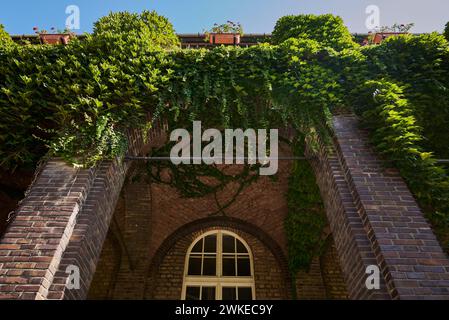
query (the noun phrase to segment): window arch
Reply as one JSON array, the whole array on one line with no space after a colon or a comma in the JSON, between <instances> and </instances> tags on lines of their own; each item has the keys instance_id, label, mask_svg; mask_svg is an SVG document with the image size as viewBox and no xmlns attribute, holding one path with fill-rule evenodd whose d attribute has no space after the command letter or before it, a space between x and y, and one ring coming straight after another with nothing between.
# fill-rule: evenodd
<instances>
[{"instance_id":1,"label":"window arch","mask_svg":"<svg viewBox=\"0 0 449 320\"><path fill-rule=\"evenodd\" d=\"M182 300L255 300L255 295L253 261L251 250L244 240L237 235L231 232L222 230L215 230L203 234L192 243L187 252L184 270L184 278L182 292Z\"/></svg>"}]
</instances>

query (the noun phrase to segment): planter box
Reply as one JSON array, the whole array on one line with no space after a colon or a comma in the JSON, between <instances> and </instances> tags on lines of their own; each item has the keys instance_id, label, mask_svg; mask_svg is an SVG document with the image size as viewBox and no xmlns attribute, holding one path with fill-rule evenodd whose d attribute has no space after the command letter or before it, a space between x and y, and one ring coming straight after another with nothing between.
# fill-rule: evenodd
<instances>
[{"instance_id":1,"label":"planter box","mask_svg":"<svg viewBox=\"0 0 449 320\"><path fill-rule=\"evenodd\" d=\"M403 35L401 34L406 34L408 33L394 32L382 32L374 34L373 40L373 44L380 44L386 39L392 36Z\"/></svg>"},{"instance_id":2,"label":"planter box","mask_svg":"<svg viewBox=\"0 0 449 320\"><path fill-rule=\"evenodd\" d=\"M72 36L69 34L39 34L40 39L42 44L62 44L67 45L70 40Z\"/></svg>"},{"instance_id":3,"label":"planter box","mask_svg":"<svg viewBox=\"0 0 449 320\"><path fill-rule=\"evenodd\" d=\"M212 33L210 34L210 38L209 40L211 44L239 44L240 42L240 38L241 38L240 34L230 33Z\"/></svg>"}]
</instances>

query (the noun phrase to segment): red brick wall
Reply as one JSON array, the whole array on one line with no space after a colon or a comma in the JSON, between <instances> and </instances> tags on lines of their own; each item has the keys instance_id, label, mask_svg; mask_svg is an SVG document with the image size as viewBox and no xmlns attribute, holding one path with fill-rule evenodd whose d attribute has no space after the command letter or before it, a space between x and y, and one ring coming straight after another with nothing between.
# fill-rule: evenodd
<instances>
[{"instance_id":1,"label":"red brick wall","mask_svg":"<svg viewBox=\"0 0 449 320\"><path fill-rule=\"evenodd\" d=\"M397 170L385 167L385 163L374 153L370 145L367 132L359 128L359 121L354 116L336 116L334 120L333 132L334 138L333 144L329 146L322 145L320 150L314 154L318 157L312 162L325 203L327 213L350 299L449 299L449 260L439 245L430 227L413 197ZM365 272L368 265L375 265L381 269L380 290L367 290L365 283L367 276Z\"/></svg>"},{"instance_id":2,"label":"red brick wall","mask_svg":"<svg viewBox=\"0 0 449 320\"><path fill-rule=\"evenodd\" d=\"M51 159L46 164L31 187L27 196L16 211L14 219L7 229L0 241L0 299L81 299L86 297L109 226L116 202L124 181L129 165L118 159L113 161L105 161L93 169L79 169L69 166L59 159ZM81 272L81 288L77 290L68 290L66 286L69 274L65 273L66 267L71 264L79 267ZM142 136L137 132L130 132L129 137L130 146L129 153L136 156L144 147ZM152 137L164 135L162 130L149 132Z\"/></svg>"},{"instance_id":3,"label":"red brick wall","mask_svg":"<svg viewBox=\"0 0 449 320\"><path fill-rule=\"evenodd\" d=\"M354 204L349 187L344 177L344 173L335 151L334 146L321 145L316 154L308 149L309 156L315 156L311 163L315 172L325 206L328 220L335 242L343 275L350 299L390 299L386 289L384 280L381 278L381 290L367 290L365 284L366 277L365 272L366 268L371 265L376 265L376 261L361 219Z\"/></svg>"},{"instance_id":4,"label":"red brick wall","mask_svg":"<svg viewBox=\"0 0 449 320\"><path fill-rule=\"evenodd\" d=\"M329 237L326 248L321 257L320 258L321 273L323 282L326 292L326 299L348 299L348 291L345 284L340 264L338 255L333 238Z\"/></svg>"},{"instance_id":5,"label":"red brick wall","mask_svg":"<svg viewBox=\"0 0 449 320\"><path fill-rule=\"evenodd\" d=\"M181 238L170 249L164 256L159 266L155 272L148 277L145 297L151 299L168 299L179 300L181 297L181 292L183 281L184 265L188 248L195 239L205 232L218 228L204 228ZM247 242L252 251L254 262L254 273L255 279L256 299L260 300L281 299L290 299L290 294L289 289L285 281L285 270L282 269L274 255L262 242L252 235L237 229L222 227L220 229L231 231L238 235Z\"/></svg>"},{"instance_id":6,"label":"red brick wall","mask_svg":"<svg viewBox=\"0 0 449 320\"><path fill-rule=\"evenodd\" d=\"M312 261L309 270L305 271L299 271L296 276L296 293L297 299L302 300L318 300L326 298L326 289L323 282L321 266L319 257L315 257ZM335 263L339 263L336 260Z\"/></svg>"},{"instance_id":7,"label":"red brick wall","mask_svg":"<svg viewBox=\"0 0 449 320\"><path fill-rule=\"evenodd\" d=\"M182 281L186 250L198 232L220 227L229 230L233 230L244 238L251 246L256 259L255 272L258 298L291 298L291 282L287 268L286 253L286 243L283 224L287 209L285 194L287 190L287 181L292 163L287 161L280 163L279 179L262 178L249 187L238 197L237 202L225 211L226 216L209 216L218 209L212 195L201 199L182 199L174 188L163 185L149 184L133 181L131 174L124 187L116 209L115 218L125 243L127 255L122 255L122 262L115 276L116 280L113 297L119 299L166 298L179 299L181 295ZM321 276L320 259L316 258L311 271L301 273L298 277L297 287L298 297L302 299L325 298L326 292ZM223 202L234 193L228 189L218 196ZM104 250L100 261L113 259L109 250ZM283 155L289 154L289 147L283 146ZM90 298L96 298L93 293Z\"/></svg>"},{"instance_id":8,"label":"red brick wall","mask_svg":"<svg viewBox=\"0 0 449 320\"><path fill-rule=\"evenodd\" d=\"M341 116L334 119L335 139L340 163L344 171L344 177L350 189L353 200L363 224L364 231L368 237L370 246L383 275L390 295L394 299L449 299L449 259L439 244L430 226L404 181L400 176L398 170L385 167L385 163L374 153L369 143L368 133L360 129L358 120L351 116Z\"/></svg>"},{"instance_id":9,"label":"red brick wall","mask_svg":"<svg viewBox=\"0 0 449 320\"><path fill-rule=\"evenodd\" d=\"M114 289L117 281L116 276L121 263L122 255L122 251L118 240L112 231L108 232L108 233L102 249L102 259L99 260L96 267L95 275L89 289L88 298L95 300L107 300L113 298Z\"/></svg>"},{"instance_id":10,"label":"red brick wall","mask_svg":"<svg viewBox=\"0 0 449 320\"><path fill-rule=\"evenodd\" d=\"M286 242L283 225L287 209L285 196L291 162L285 162L280 165L280 174L277 182L265 177L260 179L244 191L233 205L226 210L226 217L213 217L209 215L218 209L213 195L199 199L182 199L176 190L167 186L135 181L131 172L118 200L114 218L117 226L109 231L120 234L123 241L122 259L116 275L113 297L117 299L139 299L152 296L152 289L143 287L149 276L150 279L167 254L172 255L171 247L179 246L180 236L188 238L201 224L204 228L218 226L228 227L232 226L236 229L249 230L272 244L272 248L264 247L259 242L257 250L275 251L276 257L271 253L271 263L277 264L283 271L278 273L278 277L282 277L284 289L282 293L283 297L290 296L290 283L286 260ZM236 191L231 188L218 195L219 201L226 202ZM113 259L109 249L103 251L100 263ZM184 267L184 261L174 267L181 275ZM95 291L91 289L90 299L96 298ZM266 270L255 275L263 279ZM277 294L273 291L273 296L280 297L279 289ZM177 252L178 256L185 255L185 252ZM94 284L103 281L95 279ZM289 152L288 148L284 147L284 152Z\"/></svg>"},{"instance_id":11,"label":"red brick wall","mask_svg":"<svg viewBox=\"0 0 449 320\"><path fill-rule=\"evenodd\" d=\"M218 208L212 196L201 199L181 199L174 189L162 185L128 184L119 197L130 164L117 161L104 162L96 168L88 170L73 169L57 159L52 159L45 166L0 242L0 298L41 299L79 299L86 298L108 230L113 233L120 248L120 262L100 262L99 269L114 266L114 285L108 286L108 295L114 297L134 298L151 296L158 289L149 287L148 281L163 275L166 259L181 257L182 239L200 230L214 227L231 228L247 234L250 242L268 257L272 254L280 270L269 274L276 293L284 285L286 297L291 291L286 262L287 253L284 220L287 210L285 198L290 165L288 161L281 161L277 181L264 177L243 191L235 203L218 216L211 216ZM395 170L386 170L369 146L366 133L357 127L358 121L352 117L335 117L334 122L334 144L327 147L322 146L312 162L326 207L328 219L349 298L366 299L449 298L449 262L405 184ZM322 288L340 284L329 280L332 263L323 258L315 260L308 274L300 274L297 279L299 297L317 297L339 295L339 289L324 294ZM365 285L365 270L368 265L380 265L382 273L380 290L368 290ZM69 263L81 267L81 290L66 290L67 275L64 269ZM140 134L131 135L131 154L137 154L145 149ZM223 204L233 193L234 185L218 194L218 201ZM114 256L107 242L102 256ZM290 155L288 148L282 148L279 155ZM96 283L110 284L111 280L100 280ZM91 288L93 298L96 291Z\"/></svg>"}]
</instances>

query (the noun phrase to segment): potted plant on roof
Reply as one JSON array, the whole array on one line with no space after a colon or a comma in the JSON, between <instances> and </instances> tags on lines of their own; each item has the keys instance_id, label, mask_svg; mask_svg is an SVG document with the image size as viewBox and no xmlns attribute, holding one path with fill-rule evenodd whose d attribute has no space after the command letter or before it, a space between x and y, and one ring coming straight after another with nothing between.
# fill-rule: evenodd
<instances>
[{"instance_id":1,"label":"potted plant on roof","mask_svg":"<svg viewBox=\"0 0 449 320\"><path fill-rule=\"evenodd\" d=\"M414 25L413 23L408 23L410 24L395 24L391 27L385 26L380 28L373 33L370 33L368 39L368 44L380 44L386 39L392 36L395 36L404 34L408 34L411 29Z\"/></svg>"},{"instance_id":2,"label":"potted plant on roof","mask_svg":"<svg viewBox=\"0 0 449 320\"><path fill-rule=\"evenodd\" d=\"M212 44L239 44L243 35L243 29L240 23L235 23L231 21L227 21L227 23L219 25L215 24L213 28L205 33L206 35L206 41Z\"/></svg>"},{"instance_id":3,"label":"potted plant on roof","mask_svg":"<svg viewBox=\"0 0 449 320\"><path fill-rule=\"evenodd\" d=\"M33 29L35 33L39 35L40 40L42 44L61 44L65 45L68 44L71 38L74 37L74 33L72 32L67 28L61 31L62 30L56 30L53 26L50 33L43 29L41 30L40 31L38 27L34 27Z\"/></svg>"}]
</instances>

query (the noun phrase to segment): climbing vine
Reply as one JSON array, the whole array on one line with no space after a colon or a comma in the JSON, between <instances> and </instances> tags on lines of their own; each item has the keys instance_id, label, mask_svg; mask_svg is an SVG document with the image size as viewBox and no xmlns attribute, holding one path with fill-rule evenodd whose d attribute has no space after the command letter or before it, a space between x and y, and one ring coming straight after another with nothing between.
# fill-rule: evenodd
<instances>
[{"instance_id":1,"label":"climbing vine","mask_svg":"<svg viewBox=\"0 0 449 320\"><path fill-rule=\"evenodd\" d=\"M287 198L288 202L289 210L285 223L285 227L288 239L289 261L289 267L292 275L296 274L299 269L308 270L311 262L314 257L320 255L326 239L322 238L323 229L327 223L324 207L311 165L304 160L294 162L291 174L289 180L289 186ZM298 137L293 145L294 155L304 155L305 149L305 144L304 137Z\"/></svg>"},{"instance_id":2,"label":"climbing vine","mask_svg":"<svg viewBox=\"0 0 449 320\"><path fill-rule=\"evenodd\" d=\"M312 129L325 138L331 113L343 108L361 115L372 132L374 145L391 159L401 171L441 237L446 232L449 213L447 206L447 174L433 159L432 152L442 157L449 156L448 130L449 126L449 52L447 39L437 34L394 37L377 46L362 48L356 44L340 18L329 15L319 16L290 16L279 19L273 34L272 44L264 43L250 48L216 47L210 50L179 50L179 41L169 21L153 12L139 14L115 13L99 20L95 25L94 32L83 40L72 40L68 46L16 46L0 28L0 166L9 170L25 166L32 166L44 155L57 155L76 165L90 167L103 160L122 156L127 148L126 133L130 128L147 130L152 124L147 115L168 120L169 129L182 128L189 130L193 121L201 120L206 128L271 128L285 126L293 127L299 134L308 135ZM292 273L308 266L314 253L319 252L321 232L325 222L322 205L311 169L305 161L294 165L288 193L289 212L286 223ZM237 192L255 180L254 167L245 166L239 174L225 174L220 168L201 166L173 166L169 163L153 163L146 169L152 180L175 186L183 196L196 197L217 193L230 183L238 183ZM220 205L220 214L229 203ZM295 146L296 153L302 146Z\"/></svg>"},{"instance_id":3,"label":"climbing vine","mask_svg":"<svg viewBox=\"0 0 449 320\"><path fill-rule=\"evenodd\" d=\"M435 158L432 153L426 152L421 145L423 138L421 134L423 130L414 115L414 109L404 94L404 88L385 80L379 81L369 81L359 87L358 98L354 101L357 113L361 115L365 126L371 130L373 143L379 152L384 155L399 169L401 174L406 180L408 185L426 213L427 218L431 221L440 240L445 248L449 248L449 177L446 170L442 167L437 165Z\"/></svg>"},{"instance_id":4,"label":"climbing vine","mask_svg":"<svg viewBox=\"0 0 449 320\"><path fill-rule=\"evenodd\" d=\"M15 45L8 33L4 30L4 27L1 23L0 25L0 47L13 46Z\"/></svg>"},{"instance_id":5,"label":"climbing vine","mask_svg":"<svg viewBox=\"0 0 449 320\"><path fill-rule=\"evenodd\" d=\"M168 185L175 188L183 198L200 198L210 195L214 196L218 210L209 213L210 216L219 215L226 215L225 209L232 205L244 189L258 179L260 165L251 165L247 164L243 165L239 171L235 173L235 167L223 164L219 165L214 164L210 165L203 164L197 165L182 164L176 165L169 161L157 161L153 162L147 162L145 168L145 177L149 177L149 182L153 182ZM171 142L166 144L162 147L152 152L152 158L165 158L169 156L174 143ZM223 190L230 185L233 190L233 195L224 203L218 202L218 193Z\"/></svg>"}]
</instances>

